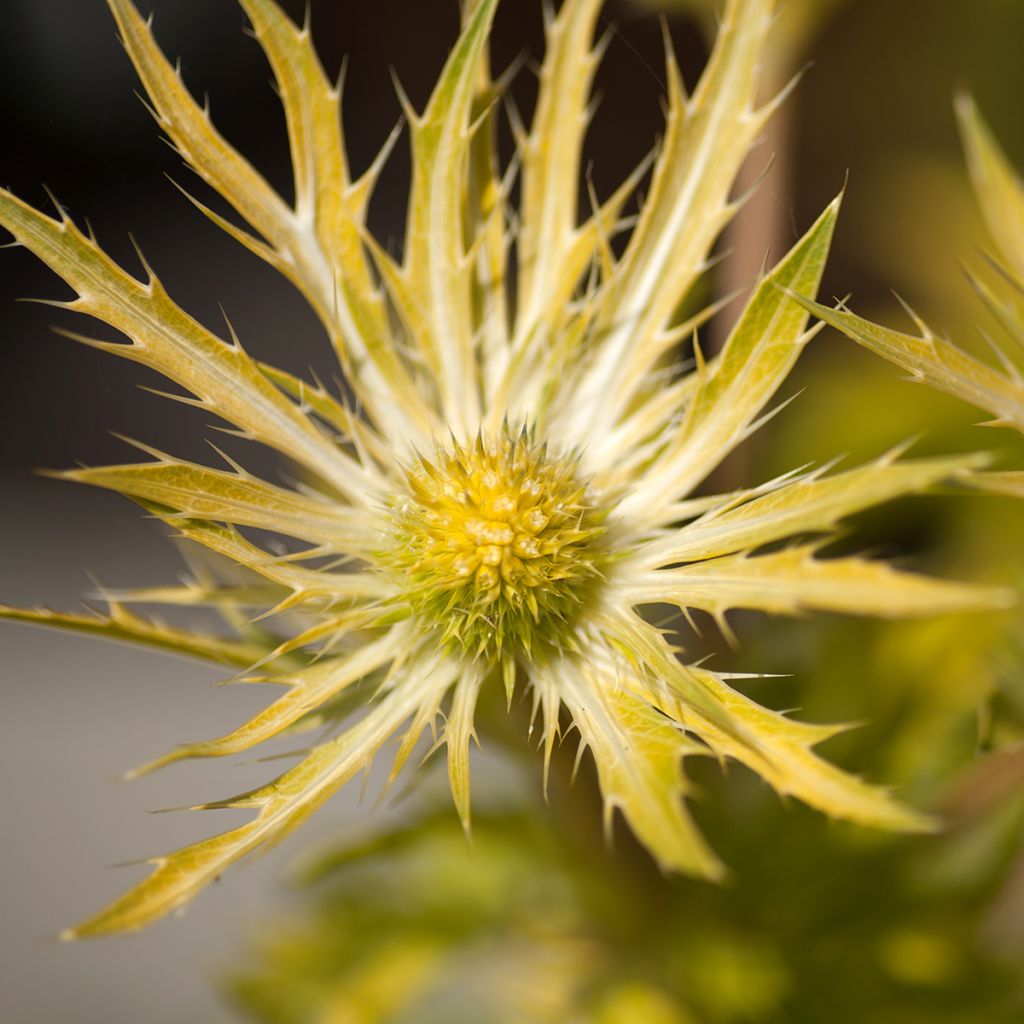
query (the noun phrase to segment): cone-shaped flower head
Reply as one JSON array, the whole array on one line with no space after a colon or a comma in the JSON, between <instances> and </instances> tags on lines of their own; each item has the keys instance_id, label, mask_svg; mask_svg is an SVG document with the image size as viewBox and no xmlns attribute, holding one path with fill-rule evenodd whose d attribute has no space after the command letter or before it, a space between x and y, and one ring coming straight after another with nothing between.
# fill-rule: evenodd
<instances>
[{"instance_id":1,"label":"cone-shaped flower head","mask_svg":"<svg viewBox=\"0 0 1024 1024\"><path fill-rule=\"evenodd\" d=\"M523 430L518 434L506 429L464 447L454 440L449 448L438 447L434 458L419 457L407 474L408 492L393 503L392 550L383 555L421 626L457 654L505 663L511 672L516 657L538 657L572 647L575 620L600 573L602 518L584 484L578 481L575 456L551 452Z\"/></svg>"}]
</instances>

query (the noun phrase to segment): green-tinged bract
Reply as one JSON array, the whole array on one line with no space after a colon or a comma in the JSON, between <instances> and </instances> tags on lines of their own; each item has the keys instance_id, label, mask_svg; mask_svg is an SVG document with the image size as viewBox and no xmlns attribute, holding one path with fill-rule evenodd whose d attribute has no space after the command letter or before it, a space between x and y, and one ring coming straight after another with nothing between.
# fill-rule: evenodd
<instances>
[{"instance_id":1,"label":"green-tinged bract","mask_svg":"<svg viewBox=\"0 0 1024 1024\"><path fill-rule=\"evenodd\" d=\"M857 342L908 371L912 380L927 384L963 400L995 417L988 425L1008 427L1024 433L1024 219L1024 184L1014 171L970 97L961 94L955 104L972 183L986 224L998 247L998 256L989 260L988 275L969 274L971 280L1000 331L999 339L986 337L998 361L998 366L977 358L963 348L937 335L924 321L912 314L918 334L907 334L869 322L842 306L833 310L804 296L796 298L804 307ZM1024 474L1016 470L973 474L973 483L995 493L1024 497Z\"/></svg>"}]
</instances>

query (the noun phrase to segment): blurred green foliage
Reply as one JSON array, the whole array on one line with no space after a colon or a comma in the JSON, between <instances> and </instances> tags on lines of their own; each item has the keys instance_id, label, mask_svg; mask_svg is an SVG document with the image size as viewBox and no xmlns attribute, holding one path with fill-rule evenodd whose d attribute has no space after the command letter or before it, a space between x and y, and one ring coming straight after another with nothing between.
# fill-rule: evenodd
<instances>
[{"instance_id":1,"label":"blurred green foliage","mask_svg":"<svg viewBox=\"0 0 1024 1024\"><path fill-rule=\"evenodd\" d=\"M706 815L735 872L725 888L666 880L643 861L644 854L627 843L613 856L603 849L600 836L528 804L478 817L470 850L446 807L368 842L323 857L304 873L313 909L309 920L275 926L258 939L257 965L231 981L233 1000L255 1020L276 1024L464 1024L528 1022L626 1024L822 1021L938 1022L1012 1024L1024 1010L1019 981L1024 960L1018 923L1000 911L1007 887L1020 882L1019 846L1024 822L1021 757L987 760L948 797L957 824L939 839L901 840L823 824L810 813L782 807L758 785L722 787L707 779Z\"/></svg>"}]
</instances>

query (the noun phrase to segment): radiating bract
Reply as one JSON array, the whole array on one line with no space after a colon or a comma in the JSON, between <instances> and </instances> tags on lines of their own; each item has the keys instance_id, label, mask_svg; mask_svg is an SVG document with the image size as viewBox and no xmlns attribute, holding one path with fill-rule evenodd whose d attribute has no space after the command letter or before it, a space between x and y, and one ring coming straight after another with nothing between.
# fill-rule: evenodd
<instances>
[{"instance_id":1,"label":"radiating bract","mask_svg":"<svg viewBox=\"0 0 1024 1024\"><path fill-rule=\"evenodd\" d=\"M998 247L999 258L990 258L987 277L971 273L970 278L996 324L1002 329L1000 339L985 336L997 359L999 366L980 360L952 342L937 335L924 321L912 314L919 335L906 334L871 323L842 307L832 310L803 296L799 300L804 307L859 343L908 371L912 380L933 386L993 415L992 426L1010 427L1024 434L1024 218L1024 185L1009 163L971 99L964 94L957 99L956 109L973 185L985 222ZM1011 470L972 474L973 483L995 493L1024 497L1024 471Z\"/></svg>"}]
</instances>

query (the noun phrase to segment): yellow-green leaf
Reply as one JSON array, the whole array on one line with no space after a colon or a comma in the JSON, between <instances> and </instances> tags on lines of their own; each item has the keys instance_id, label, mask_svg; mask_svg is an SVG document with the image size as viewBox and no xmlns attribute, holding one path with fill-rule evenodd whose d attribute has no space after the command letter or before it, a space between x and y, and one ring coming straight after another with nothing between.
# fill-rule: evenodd
<instances>
[{"instance_id":1,"label":"yellow-green leaf","mask_svg":"<svg viewBox=\"0 0 1024 1024\"><path fill-rule=\"evenodd\" d=\"M815 295L829 250L841 198L837 196L800 241L760 282L731 332L720 356L709 366L697 369L695 385L683 422L674 429L665 449L645 474L644 483L625 499L622 508L647 517L655 517L662 506L697 485L748 433L754 420L788 375L808 338L806 312L783 293L782 288Z\"/></svg>"},{"instance_id":2,"label":"yellow-green leaf","mask_svg":"<svg viewBox=\"0 0 1024 1024\"><path fill-rule=\"evenodd\" d=\"M636 556L637 563L652 569L687 561L695 561L752 549L801 533L832 531L844 518L859 511L904 495L924 492L945 480L954 479L987 462L983 456L951 456L899 462L892 454L865 466L823 478L812 475L801 477L759 497L723 511L713 511L646 546Z\"/></svg>"},{"instance_id":3,"label":"yellow-green leaf","mask_svg":"<svg viewBox=\"0 0 1024 1024\"><path fill-rule=\"evenodd\" d=\"M313 749L304 759L266 786L238 797L202 806L209 809L228 807L257 809L256 817L245 825L152 860L154 872L98 914L62 934L63 939L76 939L137 930L186 905L207 885L216 880L225 869L258 848L281 840L297 827L358 772L368 768L375 753L420 705L423 688L445 690L451 684L454 668L436 665L421 678L401 680L372 706L366 715L335 739Z\"/></svg>"},{"instance_id":4,"label":"yellow-green leaf","mask_svg":"<svg viewBox=\"0 0 1024 1024\"><path fill-rule=\"evenodd\" d=\"M815 546L801 546L757 556L731 555L667 569L649 571L626 584L630 599L639 604L663 602L704 610L718 618L730 609L747 608L778 614L796 614L806 609L885 617L928 616L1005 607L1013 602L1012 592L933 579L916 574L898 571L881 562L852 558L814 558Z\"/></svg>"},{"instance_id":5,"label":"yellow-green leaf","mask_svg":"<svg viewBox=\"0 0 1024 1024\"><path fill-rule=\"evenodd\" d=\"M970 96L963 94L957 97L956 110L961 134L976 195L989 230L996 241L1002 254L1019 277L1024 278L1024 185L1006 158Z\"/></svg>"},{"instance_id":6,"label":"yellow-green leaf","mask_svg":"<svg viewBox=\"0 0 1024 1024\"><path fill-rule=\"evenodd\" d=\"M665 870L682 872L712 879L722 878L723 868L700 835L682 802L687 790L681 764L683 755L706 752L642 699L628 692L613 673L603 673L598 666L585 660L567 661L551 668L551 678L580 735L581 749L590 748L598 773L609 830L615 809L620 811L635 834Z\"/></svg>"},{"instance_id":7,"label":"yellow-green leaf","mask_svg":"<svg viewBox=\"0 0 1024 1024\"><path fill-rule=\"evenodd\" d=\"M178 629L145 619L131 612L116 602L111 602L108 615L61 613L46 609L27 609L0 605L0 619L90 635L101 639L153 648L175 655L246 669L267 657L273 651L272 647Z\"/></svg>"},{"instance_id":8,"label":"yellow-green leaf","mask_svg":"<svg viewBox=\"0 0 1024 1024\"><path fill-rule=\"evenodd\" d=\"M163 457L159 462L137 465L120 465L69 471L59 474L63 478L113 490L128 496L166 506L185 517L259 528L296 537L349 554L365 555L378 540L366 517L345 506L275 486L241 472L227 472Z\"/></svg>"},{"instance_id":9,"label":"yellow-green leaf","mask_svg":"<svg viewBox=\"0 0 1024 1024\"><path fill-rule=\"evenodd\" d=\"M998 423L1024 431L1024 381L1017 377L1002 373L925 329L923 336L909 335L882 327L844 310L833 309L808 299L793 296L810 312L865 347L909 372L912 380L928 384L965 401L992 414Z\"/></svg>"},{"instance_id":10,"label":"yellow-green leaf","mask_svg":"<svg viewBox=\"0 0 1024 1024\"><path fill-rule=\"evenodd\" d=\"M741 761L763 778L780 794L793 796L830 816L877 828L907 832L929 831L936 826L932 819L901 804L884 789L867 783L815 755L810 748L845 728L796 722L760 706L732 689L718 676L702 668L678 664L678 673L689 677L704 687L719 703L728 716L729 728L725 731L715 723L704 720L699 711L682 711L680 716L686 725L694 729L717 753Z\"/></svg>"}]
</instances>

